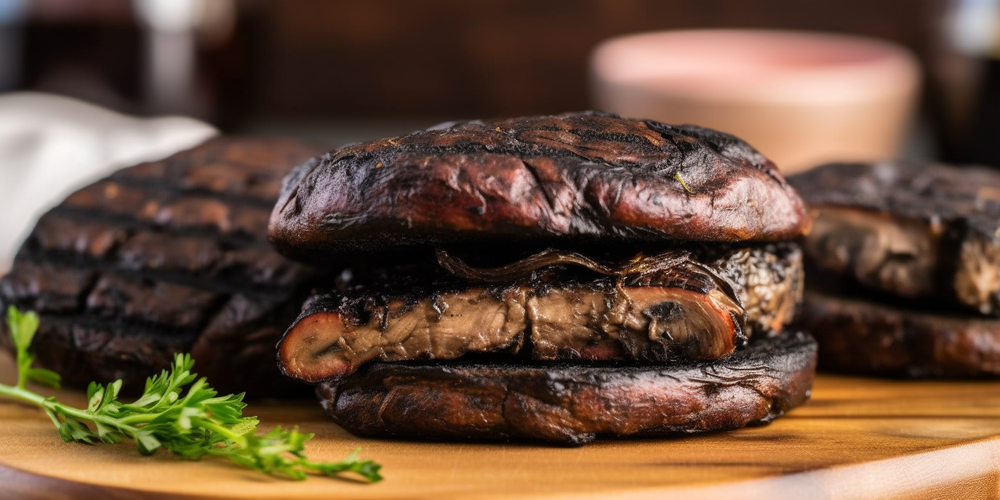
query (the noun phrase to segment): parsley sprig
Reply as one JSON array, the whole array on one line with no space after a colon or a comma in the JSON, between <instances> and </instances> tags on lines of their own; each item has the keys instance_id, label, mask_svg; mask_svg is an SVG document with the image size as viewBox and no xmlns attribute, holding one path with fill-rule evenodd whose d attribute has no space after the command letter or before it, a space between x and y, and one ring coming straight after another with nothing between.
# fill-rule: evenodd
<instances>
[{"instance_id":1,"label":"parsley sprig","mask_svg":"<svg viewBox=\"0 0 1000 500\"><path fill-rule=\"evenodd\" d=\"M64 441L84 443L118 443L126 439L135 440L142 455L151 455L163 448L182 458L197 460L209 455L226 457L238 464L270 475L297 480L304 480L309 472L332 476L348 472L357 474L370 482L380 481L380 465L370 460L359 460L356 450L341 462L312 462L304 455L304 444L314 435L277 427L262 435L257 434L258 418L243 416L243 394L220 396L208 384L207 379L192 372L194 362L188 354L177 354L170 369L147 379L142 396L132 403L124 403L117 399L123 382L119 379L107 385L91 382L87 390L87 409L76 408L28 390L25 383L29 380L52 387L59 388L60 376L51 370L32 367L34 356L28 349L39 326L39 317L34 312L22 313L12 306L7 310L7 323L16 349L17 381L14 386L0 384L0 395L38 406L45 410Z\"/></svg>"}]
</instances>

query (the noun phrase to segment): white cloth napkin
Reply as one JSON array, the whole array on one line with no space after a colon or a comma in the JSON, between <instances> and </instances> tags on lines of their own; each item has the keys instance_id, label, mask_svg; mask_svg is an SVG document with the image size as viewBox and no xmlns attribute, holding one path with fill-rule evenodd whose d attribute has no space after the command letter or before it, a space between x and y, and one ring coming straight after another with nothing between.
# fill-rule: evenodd
<instances>
[{"instance_id":1,"label":"white cloth napkin","mask_svg":"<svg viewBox=\"0 0 1000 500\"><path fill-rule=\"evenodd\" d=\"M76 189L94 181L123 166L164 157L197 144L218 133L216 129L201 121L184 117L164 117L141 119L124 115L80 101L64 97L39 93L11 93L0 96L0 275L7 269L19 245L41 215Z\"/></svg>"}]
</instances>

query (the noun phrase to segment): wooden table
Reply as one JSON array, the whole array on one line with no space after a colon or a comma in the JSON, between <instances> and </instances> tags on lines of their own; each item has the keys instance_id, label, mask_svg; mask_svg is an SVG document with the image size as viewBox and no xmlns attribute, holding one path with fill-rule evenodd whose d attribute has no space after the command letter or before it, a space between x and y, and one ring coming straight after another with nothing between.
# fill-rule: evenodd
<instances>
[{"instance_id":1,"label":"wooden table","mask_svg":"<svg viewBox=\"0 0 1000 500\"><path fill-rule=\"evenodd\" d=\"M247 413L260 415L265 425L294 425L318 435L306 448L313 459L338 459L354 448L384 464L385 481L374 485L320 477L296 483L268 478L218 460L188 463L162 453L148 458L139 456L133 445L95 446L62 443L46 415L34 408L0 400L0 498L185 498L341 499L360 498L686 498L844 498L1000 498L1000 401L1000 382L898 382L825 375L818 377L811 402L768 426L712 435L669 440L602 441L582 448L558 448L529 445L451 444L380 441L355 438L327 420L314 401L251 404ZM14 381L10 360L0 355L0 382ZM70 391L56 391L62 401L83 404L83 395Z\"/></svg>"}]
</instances>

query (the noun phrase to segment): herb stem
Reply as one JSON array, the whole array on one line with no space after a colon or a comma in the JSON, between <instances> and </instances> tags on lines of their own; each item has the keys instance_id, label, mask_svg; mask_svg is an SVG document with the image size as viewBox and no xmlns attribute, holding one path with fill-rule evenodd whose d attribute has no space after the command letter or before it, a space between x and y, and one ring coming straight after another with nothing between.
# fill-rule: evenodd
<instances>
[{"instance_id":1,"label":"herb stem","mask_svg":"<svg viewBox=\"0 0 1000 500\"><path fill-rule=\"evenodd\" d=\"M228 439L243 449L248 446L248 441L244 436L233 432L230 429L205 419L202 419L198 421L200 425L205 428L221 435Z\"/></svg>"},{"instance_id":2,"label":"herb stem","mask_svg":"<svg viewBox=\"0 0 1000 500\"><path fill-rule=\"evenodd\" d=\"M15 388L22 392L26 392L27 372L27 367L30 363L30 361L26 362L27 353L18 351L16 361L18 369L18 377Z\"/></svg>"},{"instance_id":3,"label":"herb stem","mask_svg":"<svg viewBox=\"0 0 1000 500\"><path fill-rule=\"evenodd\" d=\"M79 409L53 401L40 395L23 388L16 386L9 386L4 384L0 384L0 396L6 396L18 400L35 405L54 413L72 417L83 420L88 420L114 426L117 426L125 430L134 432L137 429L131 425L123 424L121 420L108 417L84 410Z\"/></svg>"},{"instance_id":4,"label":"herb stem","mask_svg":"<svg viewBox=\"0 0 1000 500\"><path fill-rule=\"evenodd\" d=\"M47 408L47 403L44 398L40 395L27 390L19 384L16 386L9 386L4 384L0 384L0 396L5 396L24 402L39 406L43 408Z\"/></svg>"},{"instance_id":5,"label":"herb stem","mask_svg":"<svg viewBox=\"0 0 1000 500\"><path fill-rule=\"evenodd\" d=\"M66 405L51 401L44 401L45 405L44 407L60 414L73 417L79 420L88 420L104 424L118 428L120 430L135 433L138 429L130 425L124 424L118 419L109 417L89 411L79 409Z\"/></svg>"},{"instance_id":6,"label":"herb stem","mask_svg":"<svg viewBox=\"0 0 1000 500\"><path fill-rule=\"evenodd\" d=\"M140 414L122 418L118 420L127 425L135 425L149 423L157 418L162 414L159 412L152 413Z\"/></svg>"}]
</instances>

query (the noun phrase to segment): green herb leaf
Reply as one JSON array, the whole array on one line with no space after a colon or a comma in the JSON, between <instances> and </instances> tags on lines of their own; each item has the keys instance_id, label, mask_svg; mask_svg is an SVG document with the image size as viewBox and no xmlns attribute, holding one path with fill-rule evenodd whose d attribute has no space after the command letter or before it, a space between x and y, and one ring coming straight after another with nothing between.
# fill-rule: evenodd
<instances>
[{"instance_id":1,"label":"green herb leaf","mask_svg":"<svg viewBox=\"0 0 1000 500\"><path fill-rule=\"evenodd\" d=\"M21 313L15 306L9 306L7 313L7 324L18 352L24 351L26 355L40 322L38 315L33 312Z\"/></svg>"},{"instance_id":2,"label":"green herb leaf","mask_svg":"<svg viewBox=\"0 0 1000 500\"><path fill-rule=\"evenodd\" d=\"M380 465L370 460L359 460L356 451L340 462L310 462L304 454L305 443L314 435L277 427L262 435L257 435L258 418L243 416L243 394L219 396L205 378L200 378L192 371L194 363L189 354L176 354L171 368L147 379L144 392L136 401L126 404L118 400L123 381L117 380L105 386L92 381L87 387L87 409L75 408L27 390L24 383L31 380L58 388L61 378L53 371L31 367L34 358L28 350L40 322L34 312L22 313L11 306L7 312L7 322L17 353L18 382L15 386L0 385L0 395L37 405L43 409L55 425L61 438L66 442L95 443L118 443L126 439L135 440L140 454L151 455L163 448L182 458L196 460L208 455L225 457L237 464L268 474L294 480L303 480L310 473L332 476L344 473L354 473L372 482L381 480Z\"/></svg>"},{"instance_id":3,"label":"green herb leaf","mask_svg":"<svg viewBox=\"0 0 1000 500\"><path fill-rule=\"evenodd\" d=\"M22 313L12 305L7 309L7 324L17 353L16 360L18 375L17 387L23 389L27 380L30 379L30 368L34 361L34 357L28 350L39 325L40 320L35 312Z\"/></svg>"},{"instance_id":4,"label":"green herb leaf","mask_svg":"<svg viewBox=\"0 0 1000 500\"><path fill-rule=\"evenodd\" d=\"M66 442L76 441L90 444L94 441L95 436L86 425L79 421L70 418L63 421L58 428L58 432L62 439Z\"/></svg>"},{"instance_id":5,"label":"green herb leaf","mask_svg":"<svg viewBox=\"0 0 1000 500\"><path fill-rule=\"evenodd\" d=\"M40 368L28 368L27 377L30 381L58 389L61 385L61 378L59 374L51 370Z\"/></svg>"}]
</instances>

